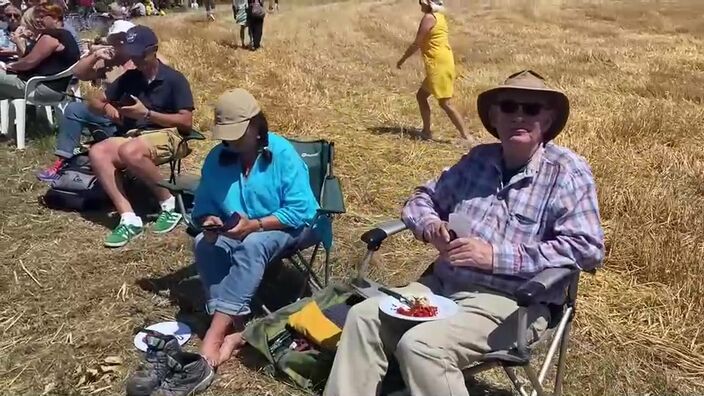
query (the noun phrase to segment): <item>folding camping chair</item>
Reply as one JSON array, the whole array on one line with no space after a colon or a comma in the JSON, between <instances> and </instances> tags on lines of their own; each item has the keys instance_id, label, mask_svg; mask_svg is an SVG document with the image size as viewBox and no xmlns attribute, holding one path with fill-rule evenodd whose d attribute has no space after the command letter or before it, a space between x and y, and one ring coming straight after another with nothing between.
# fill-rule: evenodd
<instances>
[{"instance_id":1,"label":"folding camping chair","mask_svg":"<svg viewBox=\"0 0 704 396\"><path fill-rule=\"evenodd\" d=\"M182 156L178 157L174 157L169 160L169 166L170 170L168 182L175 183L177 176L181 174L181 169L182 159L184 158L192 152L192 150L189 146L188 151ZM182 137L182 139L177 146L176 153L180 153L183 145L188 145L189 141L200 140L205 140L205 136L197 130L193 129L187 135Z\"/></svg>"},{"instance_id":2,"label":"folding camping chair","mask_svg":"<svg viewBox=\"0 0 704 396\"><path fill-rule=\"evenodd\" d=\"M308 167L311 187L318 201L320 208L311 224L315 224L321 217L325 217L332 221L333 215L346 212L340 182L333 174L334 143L323 140L309 141L301 141L289 139ZM271 259L272 263L279 262L286 260L304 274L307 285L311 286L313 292L320 290L327 285L330 275L330 253L333 241L325 241L310 237L314 234L306 228L297 239L295 246L278 257ZM181 175L179 171L172 180L159 183L159 185L170 190L176 198L178 209L182 214L187 226L187 233L194 237L200 232L200 226L194 223L190 215L192 202L199 183L200 177L193 175ZM322 281L314 270L319 251L322 245L325 252ZM308 259L303 255L304 251L312 247L312 252ZM268 315L272 312L262 303L262 310ZM268 266L267 273L269 273L272 266ZM265 279L270 277L265 273Z\"/></svg>"},{"instance_id":3,"label":"folding camping chair","mask_svg":"<svg viewBox=\"0 0 704 396\"><path fill-rule=\"evenodd\" d=\"M528 280L515 292L514 296L519 306L517 333L517 345L509 350L495 351L484 355L475 366L471 367L464 372L466 378L495 367L502 367L521 396L557 396L561 394L564 375L565 362L571 326L575 312L577 292L580 271L572 268L549 268L535 275L532 279ZM372 258L386 239L407 229L404 223L399 220L384 223L364 233L361 238L367 245L366 255L357 267L357 273L352 283L353 288L361 295L367 298L381 294L378 290L380 284L365 278ZM547 331L540 340L530 345L526 345L527 319L527 307L540 302L548 293L555 290L563 290L565 298L561 305L550 305L551 319ZM551 341L546 356L538 374L530 364L537 346L548 341ZM546 391L542 385L551 366L555 354L559 347L553 393ZM520 380L516 374L515 368L522 368L529 381ZM423 275L429 274L432 270L431 265Z\"/></svg>"}]
</instances>

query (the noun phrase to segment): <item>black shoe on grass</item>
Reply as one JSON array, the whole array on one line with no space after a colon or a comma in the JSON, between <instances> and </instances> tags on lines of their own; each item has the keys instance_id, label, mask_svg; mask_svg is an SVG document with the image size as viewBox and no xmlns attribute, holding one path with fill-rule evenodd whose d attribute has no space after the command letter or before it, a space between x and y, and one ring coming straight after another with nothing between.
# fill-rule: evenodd
<instances>
[{"instance_id":1,"label":"black shoe on grass","mask_svg":"<svg viewBox=\"0 0 704 396\"><path fill-rule=\"evenodd\" d=\"M170 374L170 368L167 361L167 356L179 353L181 349L177 339L171 335L166 335L156 332L147 332L145 339L147 346L147 351L145 356L145 360L140 366L128 379L126 383L127 396L148 396L161 385L162 381Z\"/></svg>"},{"instance_id":2,"label":"black shoe on grass","mask_svg":"<svg viewBox=\"0 0 704 396\"><path fill-rule=\"evenodd\" d=\"M171 369L169 376L162 382L160 387L151 396L189 396L205 390L214 380L215 374L213 370L204 358L199 354L184 352L168 356L168 364Z\"/></svg>"}]
</instances>

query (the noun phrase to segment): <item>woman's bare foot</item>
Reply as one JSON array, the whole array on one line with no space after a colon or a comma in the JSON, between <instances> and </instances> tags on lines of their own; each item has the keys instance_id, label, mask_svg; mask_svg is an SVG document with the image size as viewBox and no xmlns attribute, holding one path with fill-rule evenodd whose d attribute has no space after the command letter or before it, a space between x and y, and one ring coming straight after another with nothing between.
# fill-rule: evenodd
<instances>
[{"instance_id":1,"label":"woman's bare foot","mask_svg":"<svg viewBox=\"0 0 704 396\"><path fill-rule=\"evenodd\" d=\"M217 367L220 363L220 349L225 339L225 332L219 331L211 326L207 332L204 338L201 346L200 353L212 367Z\"/></svg>"},{"instance_id":2,"label":"woman's bare foot","mask_svg":"<svg viewBox=\"0 0 704 396\"><path fill-rule=\"evenodd\" d=\"M210 325L202 343L200 353L212 367L216 367L221 364L220 357L220 349L225 339L225 337L233 331L232 324L233 320L230 316L219 312L215 312Z\"/></svg>"},{"instance_id":3,"label":"woman's bare foot","mask_svg":"<svg viewBox=\"0 0 704 396\"><path fill-rule=\"evenodd\" d=\"M235 332L226 336L225 337L220 348L219 355L220 364L221 364L229 360L232 356L236 356L244 346L245 346L246 342L243 337L241 332Z\"/></svg>"}]
</instances>

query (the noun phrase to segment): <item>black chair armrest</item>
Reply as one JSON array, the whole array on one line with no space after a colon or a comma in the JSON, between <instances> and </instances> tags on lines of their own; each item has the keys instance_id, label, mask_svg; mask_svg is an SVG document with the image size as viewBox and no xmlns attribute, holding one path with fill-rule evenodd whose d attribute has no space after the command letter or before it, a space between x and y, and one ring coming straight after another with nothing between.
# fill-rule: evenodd
<instances>
[{"instance_id":1,"label":"black chair armrest","mask_svg":"<svg viewBox=\"0 0 704 396\"><path fill-rule=\"evenodd\" d=\"M322 215L327 215L325 216L339 214L345 213L334 209L319 208L317 211L317 214Z\"/></svg>"},{"instance_id":2,"label":"black chair armrest","mask_svg":"<svg viewBox=\"0 0 704 396\"><path fill-rule=\"evenodd\" d=\"M174 183L172 183L166 180L163 180L156 183L159 186L168 190L172 193L182 193L184 189L178 186Z\"/></svg>"},{"instance_id":3,"label":"black chair armrest","mask_svg":"<svg viewBox=\"0 0 704 396\"><path fill-rule=\"evenodd\" d=\"M361 240L367 244L368 251L377 251L385 239L391 236L407 229L407 226L400 220L393 220L388 222L380 223L377 227L366 232L361 236Z\"/></svg>"},{"instance_id":4,"label":"black chair armrest","mask_svg":"<svg viewBox=\"0 0 704 396\"><path fill-rule=\"evenodd\" d=\"M578 268L548 268L537 274L527 281L516 290L514 294L519 306L523 307L527 307L537 303L543 302L543 298L555 287L565 287L569 284L567 280L578 276L580 271Z\"/></svg>"},{"instance_id":5,"label":"black chair armrest","mask_svg":"<svg viewBox=\"0 0 704 396\"><path fill-rule=\"evenodd\" d=\"M200 175L183 174L175 176L173 179L168 180L164 180L157 182L157 185L164 188L168 190L173 194L183 194L185 193L194 194L197 189L200 179Z\"/></svg>"},{"instance_id":6,"label":"black chair armrest","mask_svg":"<svg viewBox=\"0 0 704 396\"><path fill-rule=\"evenodd\" d=\"M182 141L197 140L205 140L206 138L203 134L198 131L194 129L193 129L186 135L187 134L182 135Z\"/></svg>"}]
</instances>

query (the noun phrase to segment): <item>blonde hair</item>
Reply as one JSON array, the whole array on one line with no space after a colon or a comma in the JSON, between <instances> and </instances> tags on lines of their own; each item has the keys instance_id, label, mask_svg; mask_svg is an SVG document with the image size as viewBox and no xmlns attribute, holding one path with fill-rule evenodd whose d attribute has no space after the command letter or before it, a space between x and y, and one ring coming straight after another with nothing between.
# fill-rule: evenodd
<instances>
[{"instance_id":1,"label":"blonde hair","mask_svg":"<svg viewBox=\"0 0 704 396\"><path fill-rule=\"evenodd\" d=\"M22 16L20 23L20 27L24 27L24 30L36 35L42 28L41 24L39 23L39 19L36 13L36 7L31 7L26 10Z\"/></svg>"}]
</instances>

